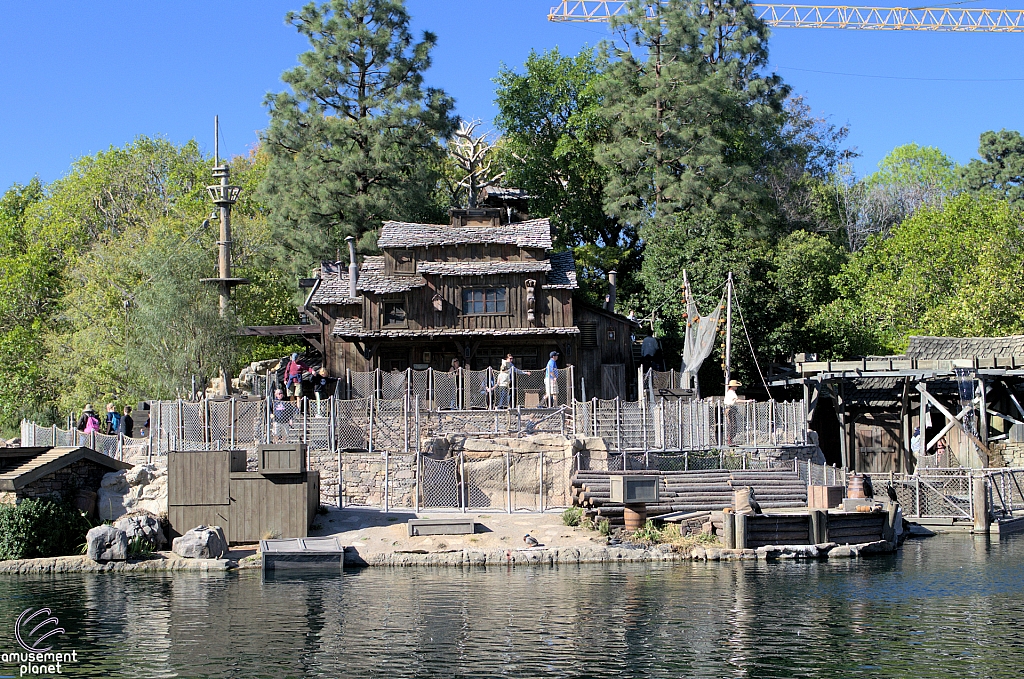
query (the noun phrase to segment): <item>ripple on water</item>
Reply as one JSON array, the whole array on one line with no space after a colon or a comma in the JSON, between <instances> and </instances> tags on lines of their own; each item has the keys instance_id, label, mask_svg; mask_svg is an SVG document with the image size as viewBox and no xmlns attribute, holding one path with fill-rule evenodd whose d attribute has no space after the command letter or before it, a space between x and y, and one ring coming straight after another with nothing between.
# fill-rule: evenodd
<instances>
[{"instance_id":1,"label":"ripple on water","mask_svg":"<svg viewBox=\"0 0 1024 679\"><path fill-rule=\"evenodd\" d=\"M27 606L50 606L68 631L60 647L78 649L83 660L69 676L96 677L519 677L1012 677L1024 663L1024 649L1017 630L1024 614L1023 537L990 544L957 535L907 543L900 555L860 561L596 566L500 569L367 569L334 576L234 574L92 575L7 578L0 580L0 619L10 621Z\"/></svg>"}]
</instances>

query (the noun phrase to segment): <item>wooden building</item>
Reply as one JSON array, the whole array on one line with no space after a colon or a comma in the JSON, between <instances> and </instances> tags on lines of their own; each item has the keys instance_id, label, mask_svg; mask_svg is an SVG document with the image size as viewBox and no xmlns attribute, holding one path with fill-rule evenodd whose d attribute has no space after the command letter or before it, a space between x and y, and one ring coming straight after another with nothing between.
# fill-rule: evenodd
<instances>
[{"instance_id":1,"label":"wooden building","mask_svg":"<svg viewBox=\"0 0 1024 679\"><path fill-rule=\"evenodd\" d=\"M900 355L871 357L849 361L797 362L796 376L775 381L776 386L803 384L811 428L816 431L827 460L863 472L911 471L920 466L936 467L953 466L978 467L1019 466L1024 458L1024 336L982 338L929 337L911 336L906 353ZM914 445L914 430L921 429L918 450Z\"/></svg>"},{"instance_id":2,"label":"wooden building","mask_svg":"<svg viewBox=\"0 0 1024 679\"><path fill-rule=\"evenodd\" d=\"M623 316L578 302L573 296L578 286L572 252L553 252L550 220L507 221L515 211L486 208L452 209L450 225L385 222L377 239L382 255L365 257L359 267L324 264L304 305L309 317L320 329L320 342L330 375L343 376L348 371L423 369L448 370L454 358L473 370L499 366L505 354L511 352L521 370L543 369L552 350L560 353L559 366L577 365L576 379L585 383L588 395L624 395L634 370L631 343L635 324ZM355 255L350 241L350 259Z\"/></svg>"}]
</instances>

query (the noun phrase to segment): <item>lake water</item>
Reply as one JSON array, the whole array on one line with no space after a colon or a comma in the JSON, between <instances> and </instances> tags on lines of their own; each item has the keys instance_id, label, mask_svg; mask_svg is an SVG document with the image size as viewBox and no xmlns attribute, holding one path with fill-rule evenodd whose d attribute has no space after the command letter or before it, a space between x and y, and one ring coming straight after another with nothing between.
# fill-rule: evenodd
<instances>
[{"instance_id":1,"label":"lake water","mask_svg":"<svg viewBox=\"0 0 1024 679\"><path fill-rule=\"evenodd\" d=\"M15 651L14 620L26 607L49 607L67 631L53 650L77 650L79 662L64 670L65 677L162 677L448 677L1024 677L1024 536L989 542L966 536L943 536L906 543L899 555L829 562L641 565L476 569L364 569L331 576L267 576L259 573L0 577L0 648ZM18 666L0 666L0 675L18 673Z\"/></svg>"}]
</instances>

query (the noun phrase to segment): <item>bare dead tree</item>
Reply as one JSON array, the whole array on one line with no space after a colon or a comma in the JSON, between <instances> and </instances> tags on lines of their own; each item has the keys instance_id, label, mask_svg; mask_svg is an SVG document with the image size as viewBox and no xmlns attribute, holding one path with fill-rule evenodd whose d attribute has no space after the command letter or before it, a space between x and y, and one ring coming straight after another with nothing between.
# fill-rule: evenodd
<instances>
[{"instance_id":1,"label":"bare dead tree","mask_svg":"<svg viewBox=\"0 0 1024 679\"><path fill-rule=\"evenodd\" d=\"M477 193L485 188L497 185L504 176L504 172L494 173L496 160L495 146L497 142L491 132L476 133L482 123L479 119L468 122L463 121L448 145L448 152L462 176L456 183L459 187L466 189L468 196L468 208L476 207Z\"/></svg>"}]
</instances>

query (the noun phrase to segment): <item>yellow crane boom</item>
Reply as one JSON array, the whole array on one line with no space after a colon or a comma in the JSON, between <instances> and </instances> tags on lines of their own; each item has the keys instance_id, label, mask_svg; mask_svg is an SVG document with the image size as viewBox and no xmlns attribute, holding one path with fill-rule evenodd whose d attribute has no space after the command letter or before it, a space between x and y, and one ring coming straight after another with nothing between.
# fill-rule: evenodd
<instances>
[{"instance_id":1,"label":"yellow crane boom","mask_svg":"<svg viewBox=\"0 0 1024 679\"><path fill-rule=\"evenodd\" d=\"M995 9L921 8L764 4L752 4L758 17L772 27L795 28L834 28L876 30L915 30L945 32L989 32L1024 33L1024 10ZM603 22L614 16L624 13L625 0L563 0L560 4L552 8L548 16L549 21L574 22Z\"/></svg>"}]
</instances>

